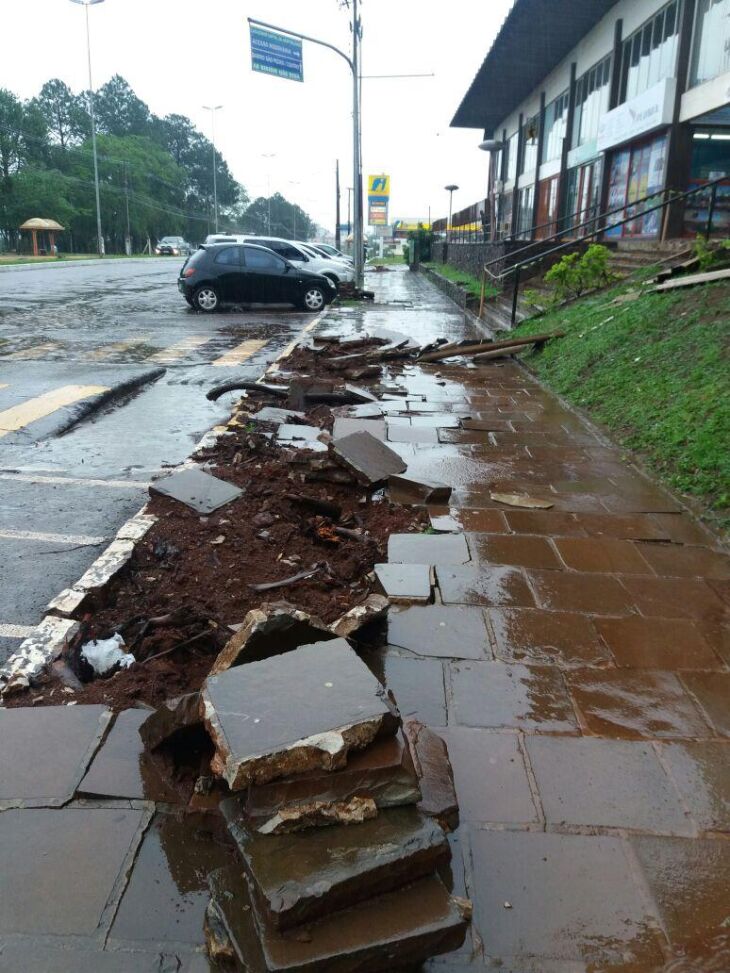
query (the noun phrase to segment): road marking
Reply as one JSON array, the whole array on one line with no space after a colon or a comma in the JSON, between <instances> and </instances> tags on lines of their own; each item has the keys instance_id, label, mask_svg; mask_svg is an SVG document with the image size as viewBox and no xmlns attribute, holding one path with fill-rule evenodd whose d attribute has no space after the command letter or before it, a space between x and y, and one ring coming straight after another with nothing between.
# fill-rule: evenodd
<instances>
[{"instance_id":1,"label":"road marking","mask_svg":"<svg viewBox=\"0 0 730 973\"><path fill-rule=\"evenodd\" d=\"M140 337L141 338L130 339L103 346L86 353L83 357L90 360L100 360L110 356L118 355L132 350L136 347L148 344L151 340L150 336Z\"/></svg>"},{"instance_id":2,"label":"road marking","mask_svg":"<svg viewBox=\"0 0 730 973\"><path fill-rule=\"evenodd\" d=\"M149 486L149 481L80 478L51 475L0 473L0 480L6 480L31 483L45 484L78 485L119 489L131 489L147 490Z\"/></svg>"},{"instance_id":3,"label":"road marking","mask_svg":"<svg viewBox=\"0 0 730 973\"><path fill-rule=\"evenodd\" d=\"M37 541L47 543L58 543L76 546L98 546L106 542L108 538L85 535L64 534L11 529L0 529L0 539L31 541Z\"/></svg>"},{"instance_id":4,"label":"road marking","mask_svg":"<svg viewBox=\"0 0 730 973\"><path fill-rule=\"evenodd\" d=\"M108 387L98 386L91 386L70 385L58 388L26 401L8 409L0 412L0 437L5 436L10 432L18 430L41 418L45 417L63 407L74 403L109 391Z\"/></svg>"},{"instance_id":5,"label":"road marking","mask_svg":"<svg viewBox=\"0 0 730 973\"><path fill-rule=\"evenodd\" d=\"M267 344L268 340L259 340L251 339L243 342L212 362L212 366L235 366L241 364L246 360L252 356Z\"/></svg>"},{"instance_id":6,"label":"road marking","mask_svg":"<svg viewBox=\"0 0 730 973\"><path fill-rule=\"evenodd\" d=\"M37 626L28 626L8 624L0 624L0 637L8 638L23 639L28 638L35 630Z\"/></svg>"},{"instance_id":7,"label":"road marking","mask_svg":"<svg viewBox=\"0 0 730 973\"><path fill-rule=\"evenodd\" d=\"M5 355L1 356L5 360L20 360L40 358L47 353L54 351L61 347L59 343L55 342L47 342Z\"/></svg>"},{"instance_id":8,"label":"road marking","mask_svg":"<svg viewBox=\"0 0 730 973\"><path fill-rule=\"evenodd\" d=\"M151 356L149 360L154 362L163 364L172 363L184 357L194 351L198 348L212 340L210 336L191 336L162 350Z\"/></svg>"}]
</instances>

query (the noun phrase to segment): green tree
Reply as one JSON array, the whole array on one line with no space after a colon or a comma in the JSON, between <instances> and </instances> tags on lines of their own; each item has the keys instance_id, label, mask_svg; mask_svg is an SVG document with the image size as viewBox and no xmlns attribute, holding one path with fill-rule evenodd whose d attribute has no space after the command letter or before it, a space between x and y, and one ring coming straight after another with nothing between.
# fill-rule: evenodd
<instances>
[{"instance_id":1,"label":"green tree","mask_svg":"<svg viewBox=\"0 0 730 973\"><path fill-rule=\"evenodd\" d=\"M79 142L89 131L88 110L81 97L74 95L70 88L60 79L52 79L44 84L38 96L34 100L45 121L50 142L64 150Z\"/></svg>"},{"instance_id":2,"label":"green tree","mask_svg":"<svg viewBox=\"0 0 730 973\"><path fill-rule=\"evenodd\" d=\"M98 131L104 134L120 136L129 135L149 135L151 131L151 114L148 107L133 91L126 80L119 75L115 75L99 89L94 98L94 104Z\"/></svg>"},{"instance_id":3,"label":"green tree","mask_svg":"<svg viewBox=\"0 0 730 973\"><path fill-rule=\"evenodd\" d=\"M244 220L247 231L256 234L269 234L292 239L307 240L315 233L315 224L308 215L297 205L292 203L278 192L270 197L258 197L245 212Z\"/></svg>"},{"instance_id":4,"label":"green tree","mask_svg":"<svg viewBox=\"0 0 730 973\"><path fill-rule=\"evenodd\" d=\"M0 89L0 174L6 181L17 169L22 157L22 135L23 107L21 102L13 93L6 89Z\"/></svg>"}]
</instances>

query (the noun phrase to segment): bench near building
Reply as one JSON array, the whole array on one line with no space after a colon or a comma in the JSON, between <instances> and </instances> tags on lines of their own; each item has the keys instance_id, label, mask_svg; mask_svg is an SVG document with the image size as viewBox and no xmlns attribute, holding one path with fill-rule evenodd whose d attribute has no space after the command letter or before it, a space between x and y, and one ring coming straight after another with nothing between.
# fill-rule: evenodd
<instances>
[{"instance_id":1,"label":"bench near building","mask_svg":"<svg viewBox=\"0 0 730 973\"><path fill-rule=\"evenodd\" d=\"M516 1L452 121L452 127L481 128L490 151L489 197L481 204L489 214L492 238L542 239L613 210L630 217L632 202L669 189L685 191L730 174L730 0L529 0ZM685 205L652 212L606 233L607 237L651 239L692 235L706 226L711 193L692 195ZM716 233L730 236L730 177L717 187L712 224Z\"/></svg>"}]
</instances>

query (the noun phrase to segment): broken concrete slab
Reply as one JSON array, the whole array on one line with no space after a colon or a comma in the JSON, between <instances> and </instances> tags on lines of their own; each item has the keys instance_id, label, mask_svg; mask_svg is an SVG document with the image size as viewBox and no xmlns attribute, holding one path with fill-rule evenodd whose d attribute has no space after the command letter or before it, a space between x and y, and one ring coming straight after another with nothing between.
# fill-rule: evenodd
<instances>
[{"instance_id":1,"label":"broken concrete slab","mask_svg":"<svg viewBox=\"0 0 730 973\"><path fill-rule=\"evenodd\" d=\"M318 828L336 825L345 825L358 824L376 817L378 813L378 808L373 798L356 796L344 801L329 803L318 801L278 809L266 822L256 826L255 830L262 835L275 835L296 833L313 828Z\"/></svg>"},{"instance_id":2,"label":"broken concrete slab","mask_svg":"<svg viewBox=\"0 0 730 973\"><path fill-rule=\"evenodd\" d=\"M375 564L374 570L378 581L384 593L391 602L401 602L426 603L430 601L432 588L432 569L430 565L424 564L387 564Z\"/></svg>"},{"instance_id":3,"label":"broken concrete slab","mask_svg":"<svg viewBox=\"0 0 730 973\"><path fill-rule=\"evenodd\" d=\"M90 767L78 788L78 792L86 796L133 799L175 803L180 799L175 791L166 783L153 763L145 752L145 746L140 733L140 727L150 716L149 711L142 709L130 709L119 713L102 746L96 754Z\"/></svg>"},{"instance_id":4,"label":"broken concrete slab","mask_svg":"<svg viewBox=\"0 0 730 973\"><path fill-rule=\"evenodd\" d=\"M282 654L303 645L336 637L323 621L285 602L265 604L248 612L241 627L222 649L209 672L213 675L239 664L258 661Z\"/></svg>"},{"instance_id":5,"label":"broken concrete slab","mask_svg":"<svg viewBox=\"0 0 730 973\"><path fill-rule=\"evenodd\" d=\"M471 557L465 537L460 534L449 535L443 534L414 533L410 534L392 534L388 540L388 558L391 563L410 563L440 565L460 565L470 561Z\"/></svg>"},{"instance_id":6,"label":"broken concrete slab","mask_svg":"<svg viewBox=\"0 0 730 973\"><path fill-rule=\"evenodd\" d=\"M383 687L343 638L301 647L283 655L233 668L208 678L202 692L205 724L216 748L212 766L213 772L224 778L232 790L239 790L253 783L264 783L286 775L318 769L336 770L345 765L349 751L364 748L380 735L393 735L397 730L398 716Z\"/></svg>"},{"instance_id":7,"label":"broken concrete slab","mask_svg":"<svg viewBox=\"0 0 730 973\"><path fill-rule=\"evenodd\" d=\"M300 425L284 423L279 426L276 435L276 440L286 442L300 440L315 441L322 431L322 428L309 425Z\"/></svg>"},{"instance_id":8,"label":"broken concrete slab","mask_svg":"<svg viewBox=\"0 0 730 973\"><path fill-rule=\"evenodd\" d=\"M191 965L192 957L180 957L171 952L160 953L159 949L138 949L118 951L103 951L100 943L96 950L86 944L81 946L49 945L24 941L26 942L4 943L0 952L0 973L19 973L26 970L35 973L203 973L207 973L208 966L201 968Z\"/></svg>"},{"instance_id":9,"label":"broken concrete slab","mask_svg":"<svg viewBox=\"0 0 730 973\"><path fill-rule=\"evenodd\" d=\"M359 418L363 419L374 418L379 418L383 416L383 410L379 403L365 403L363 404L344 407L341 415L345 418ZM333 410L336 416L340 415L337 410Z\"/></svg>"},{"instance_id":10,"label":"broken concrete slab","mask_svg":"<svg viewBox=\"0 0 730 973\"><path fill-rule=\"evenodd\" d=\"M266 406L250 416L251 421L266 422L279 425L290 423L294 420L303 420L307 417L304 412L277 407L270 407Z\"/></svg>"},{"instance_id":11,"label":"broken concrete slab","mask_svg":"<svg viewBox=\"0 0 730 973\"><path fill-rule=\"evenodd\" d=\"M93 936L113 915L137 847L150 816L149 810L129 807L87 807L72 805L64 808L9 810L0 814L0 915L0 936L24 935L35 936Z\"/></svg>"},{"instance_id":12,"label":"broken concrete slab","mask_svg":"<svg viewBox=\"0 0 730 973\"><path fill-rule=\"evenodd\" d=\"M398 454L368 432L356 432L335 441L331 447L333 456L353 474L362 483L369 486L384 482L390 475L405 472L407 465Z\"/></svg>"},{"instance_id":13,"label":"broken concrete slab","mask_svg":"<svg viewBox=\"0 0 730 973\"><path fill-rule=\"evenodd\" d=\"M211 475L198 467L187 467L155 481L149 486L150 494L168 497L189 506L201 515L209 514L229 503L242 495L242 490L227 482Z\"/></svg>"},{"instance_id":14,"label":"broken concrete slab","mask_svg":"<svg viewBox=\"0 0 730 973\"><path fill-rule=\"evenodd\" d=\"M388 643L406 649L419 655L438 658L465 659L480 659L491 658L489 638L483 613L477 608L457 606L429 605L411 607L400 610L392 610L388 617Z\"/></svg>"},{"instance_id":15,"label":"broken concrete slab","mask_svg":"<svg viewBox=\"0 0 730 973\"><path fill-rule=\"evenodd\" d=\"M385 420L381 418L367 418L339 417L335 419L332 433L334 440L338 440L357 432L367 432L379 440L384 442L386 438L386 427Z\"/></svg>"},{"instance_id":16,"label":"broken concrete slab","mask_svg":"<svg viewBox=\"0 0 730 973\"><path fill-rule=\"evenodd\" d=\"M390 603L387 597L377 594L370 594L362 604L358 605L338 618L330 627L332 632L339 637L348 638L365 626L385 616Z\"/></svg>"},{"instance_id":17,"label":"broken concrete slab","mask_svg":"<svg viewBox=\"0 0 730 973\"><path fill-rule=\"evenodd\" d=\"M346 383L344 387L346 393L353 397L358 401L362 403L372 403L377 402L377 397L366 389L352 384Z\"/></svg>"},{"instance_id":18,"label":"broken concrete slab","mask_svg":"<svg viewBox=\"0 0 730 973\"><path fill-rule=\"evenodd\" d=\"M390 973L397 969L417 966L430 957L459 948L465 940L467 924L440 879L430 877L321 920L307 929L304 935L284 937L258 920L250 904L250 894L240 868L229 867L212 874L210 884L213 901L239 961L249 973L373 973Z\"/></svg>"},{"instance_id":19,"label":"broken concrete slab","mask_svg":"<svg viewBox=\"0 0 730 973\"><path fill-rule=\"evenodd\" d=\"M406 475L393 475L388 478L389 493L392 499L400 503L412 504L447 503L452 493L452 487L437 481L413 477Z\"/></svg>"},{"instance_id":20,"label":"broken concrete slab","mask_svg":"<svg viewBox=\"0 0 730 973\"><path fill-rule=\"evenodd\" d=\"M79 628L79 624L76 620L46 615L31 635L22 642L18 650L10 656L0 670L0 696L8 695L28 687L31 680L38 676L50 662L60 654L67 643L75 635Z\"/></svg>"},{"instance_id":21,"label":"broken concrete slab","mask_svg":"<svg viewBox=\"0 0 730 973\"><path fill-rule=\"evenodd\" d=\"M243 862L259 909L265 916L265 922L282 931L322 918L431 874L450 859L450 849L444 832L439 825L412 807L390 809L354 827L343 824L302 835L265 836L250 829L240 811L240 806L235 799L220 804L231 834Z\"/></svg>"},{"instance_id":22,"label":"broken concrete slab","mask_svg":"<svg viewBox=\"0 0 730 973\"><path fill-rule=\"evenodd\" d=\"M451 764L449 760L447 746L443 739L418 720L406 718L403 725L403 731L409 746L421 789L422 798L418 805L422 813L439 821L442 827L455 830L459 823L459 810Z\"/></svg>"},{"instance_id":23,"label":"broken concrete slab","mask_svg":"<svg viewBox=\"0 0 730 973\"><path fill-rule=\"evenodd\" d=\"M400 733L394 736L377 739L365 749L351 753L345 767L335 772L314 771L265 784L250 787L244 800L246 816L260 829L273 834L282 823L276 820L280 811L297 812L299 808L306 811L316 805L321 809L336 805L351 805L355 799L370 798L379 809L416 803L421 797L409 747Z\"/></svg>"},{"instance_id":24,"label":"broken concrete slab","mask_svg":"<svg viewBox=\"0 0 730 973\"><path fill-rule=\"evenodd\" d=\"M202 724L201 697L199 691L166 700L154 713L147 712L139 727L139 735L149 750L153 751L171 739L176 733L193 728Z\"/></svg>"},{"instance_id":25,"label":"broken concrete slab","mask_svg":"<svg viewBox=\"0 0 730 973\"><path fill-rule=\"evenodd\" d=\"M0 709L0 811L12 807L51 807L63 805L71 799L86 770L111 718L111 710L101 705Z\"/></svg>"}]
</instances>

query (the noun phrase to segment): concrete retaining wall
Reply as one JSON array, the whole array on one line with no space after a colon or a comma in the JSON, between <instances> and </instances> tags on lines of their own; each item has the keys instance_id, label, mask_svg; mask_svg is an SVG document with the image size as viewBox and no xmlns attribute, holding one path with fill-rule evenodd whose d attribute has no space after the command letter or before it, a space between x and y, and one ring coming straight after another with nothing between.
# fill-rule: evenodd
<instances>
[{"instance_id":1,"label":"concrete retaining wall","mask_svg":"<svg viewBox=\"0 0 730 973\"><path fill-rule=\"evenodd\" d=\"M432 245L432 256L434 262L449 264L476 277L480 277L484 264L493 261L497 261L490 269L493 274L498 275L515 261L510 257L514 252L520 250L526 245L525 241L500 241L476 243L439 242ZM527 254L534 259L542 252L554 247L556 243L546 243L541 245L535 244ZM523 273L523 279L529 279L529 269ZM522 259L523 255L519 254L515 259ZM541 270L537 264L535 270Z\"/></svg>"},{"instance_id":2,"label":"concrete retaining wall","mask_svg":"<svg viewBox=\"0 0 730 973\"><path fill-rule=\"evenodd\" d=\"M421 264L419 267L419 271L461 308L466 308L467 304L467 292L464 288L443 276L431 268Z\"/></svg>"}]
</instances>

